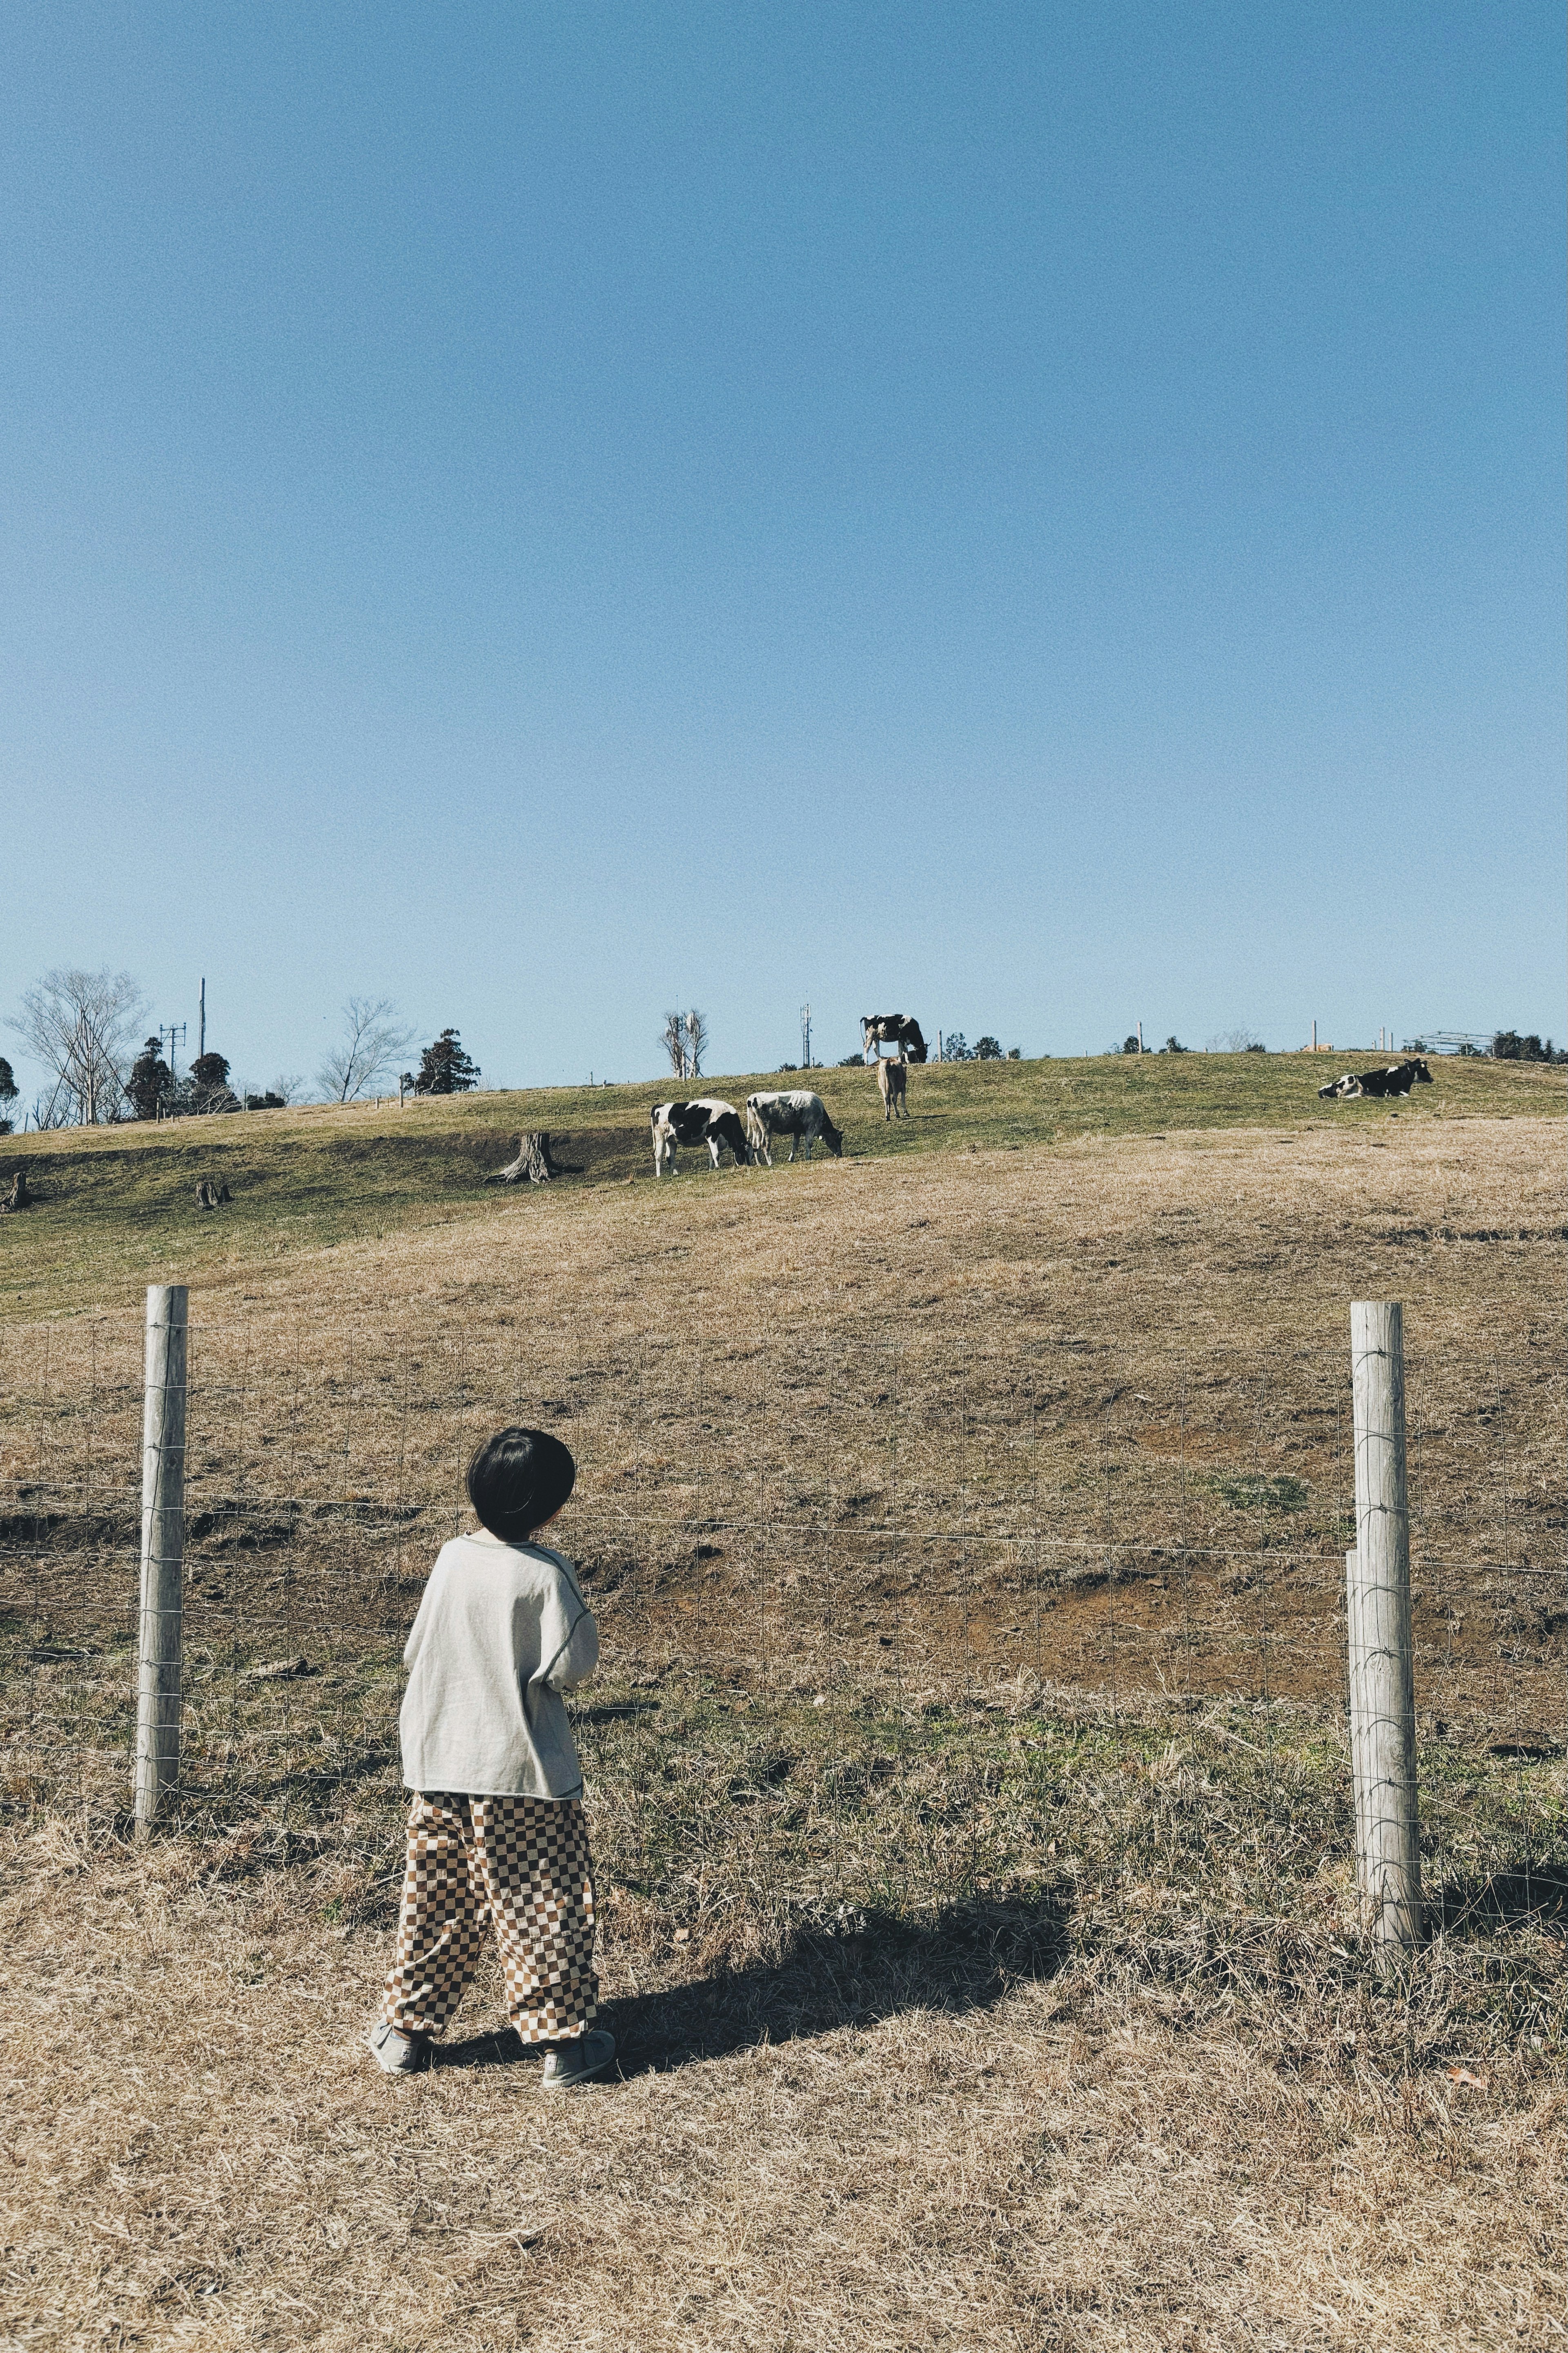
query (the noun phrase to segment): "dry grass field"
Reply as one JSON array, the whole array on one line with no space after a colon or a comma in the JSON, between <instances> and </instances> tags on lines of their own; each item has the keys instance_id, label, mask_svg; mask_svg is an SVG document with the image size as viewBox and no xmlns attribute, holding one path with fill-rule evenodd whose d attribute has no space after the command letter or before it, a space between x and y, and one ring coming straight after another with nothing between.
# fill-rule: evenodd
<instances>
[{"instance_id":1,"label":"dry grass field","mask_svg":"<svg viewBox=\"0 0 1568 2353\"><path fill-rule=\"evenodd\" d=\"M1394 1117L1179 1127L1163 1098L1100 1123L955 1114L930 1149L636 1185L608 1166L544 1195L405 1202L328 1236L257 1220L200 1234L194 1280L186 1800L174 1830L138 1849L122 1822L138 1391L135 1282L177 1270L102 1208L82 1273L44 1233L5 1331L5 2104L0 2187L6 2346L805 2348L1542 2346L1568 2342L1568 2036L1562 1103L1532 1092ZM476 1437L514 1414L560 1430L583 1467L564 1535L596 1590L606 1667L579 1714L604 1889L603 1973L625 2078L547 2106L500 2035L497 1984L483 1982L436 2071L406 2085L378 2079L359 2046L387 1948L396 1859L395 1653ZM1428 1946L1405 1981L1380 1981L1356 1945L1342 1697L1349 1300L1401 1297L1409 1343Z\"/></svg>"}]
</instances>

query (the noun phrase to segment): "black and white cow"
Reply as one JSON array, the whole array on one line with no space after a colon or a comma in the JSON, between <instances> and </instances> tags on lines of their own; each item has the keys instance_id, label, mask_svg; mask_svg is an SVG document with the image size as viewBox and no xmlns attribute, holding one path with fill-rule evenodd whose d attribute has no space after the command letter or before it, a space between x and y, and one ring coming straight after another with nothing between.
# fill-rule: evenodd
<instances>
[{"instance_id":1,"label":"black and white cow","mask_svg":"<svg viewBox=\"0 0 1568 2353\"><path fill-rule=\"evenodd\" d=\"M718 1099L698 1099L656 1104L649 1114L657 1176L676 1169L678 1145L707 1145L714 1169L720 1167L722 1150L730 1148L737 1165L746 1165L751 1158L744 1128L735 1106Z\"/></svg>"},{"instance_id":2,"label":"black and white cow","mask_svg":"<svg viewBox=\"0 0 1568 2353\"><path fill-rule=\"evenodd\" d=\"M1364 1077L1363 1081L1363 1092L1375 1094L1380 1092L1391 1095L1408 1096L1416 1083L1433 1084L1432 1075L1425 1058L1412 1058L1388 1067L1381 1075L1384 1082L1381 1088L1374 1084L1369 1085Z\"/></svg>"},{"instance_id":3,"label":"black and white cow","mask_svg":"<svg viewBox=\"0 0 1568 2353\"><path fill-rule=\"evenodd\" d=\"M843 1156L844 1136L833 1123L820 1096L807 1090L752 1093L746 1100L746 1133L754 1154L772 1166L769 1138L788 1135L792 1141L788 1159L795 1162L797 1145L804 1145L804 1156L808 1162L818 1137L836 1156Z\"/></svg>"},{"instance_id":4,"label":"black and white cow","mask_svg":"<svg viewBox=\"0 0 1568 2353\"><path fill-rule=\"evenodd\" d=\"M864 1059L868 1064L877 1058L881 1043L894 1043L907 1060L922 1065L928 1060L928 1050L918 1022L912 1016L892 1015L861 1017Z\"/></svg>"},{"instance_id":5,"label":"black and white cow","mask_svg":"<svg viewBox=\"0 0 1568 2353\"><path fill-rule=\"evenodd\" d=\"M1391 1096L1407 1097L1415 1083L1434 1083L1426 1060L1415 1057L1394 1065L1356 1074L1345 1074L1334 1082L1319 1090L1320 1099L1385 1098Z\"/></svg>"}]
</instances>

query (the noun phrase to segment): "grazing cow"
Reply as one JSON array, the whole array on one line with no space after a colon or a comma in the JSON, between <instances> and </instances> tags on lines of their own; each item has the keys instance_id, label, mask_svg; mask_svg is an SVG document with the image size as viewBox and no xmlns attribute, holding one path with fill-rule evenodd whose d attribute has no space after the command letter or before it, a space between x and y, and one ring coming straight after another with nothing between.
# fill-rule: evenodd
<instances>
[{"instance_id":1,"label":"grazing cow","mask_svg":"<svg viewBox=\"0 0 1568 2353\"><path fill-rule=\"evenodd\" d=\"M1426 1060L1415 1058L1380 1069L1343 1076L1329 1086L1319 1089L1320 1099L1385 1098L1391 1096L1407 1097L1415 1083L1434 1083Z\"/></svg>"},{"instance_id":2,"label":"grazing cow","mask_svg":"<svg viewBox=\"0 0 1568 2353\"><path fill-rule=\"evenodd\" d=\"M789 1160L795 1162L797 1145L804 1144L804 1157L809 1161L818 1137L836 1156L843 1156L844 1135L834 1124L820 1096L809 1090L753 1093L747 1098L747 1134L754 1154L772 1166L769 1137L788 1135L791 1139Z\"/></svg>"},{"instance_id":3,"label":"grazing cow","mask_svg":"<svg viewBox=\"0 0 1568 2353\"><path fill-rule=\"evenodd\" d=\"M864 1059L868 1063L879 1054L880 1044L887 1042L895 1044L905 1060L923 1065L928 1060L928 1050L918 1022L912 1016L893 1015L861 1017Z\"/></svg>"},{"instance_id":4,"label":"grazing cow","mask_svg":"<svg viewBox=\"0 0 1568 2353\"><path fill-rule=\"evenodd\" d=\"M889 1060L879 1057L876 1067L879 1090L883 1102L885 1121L889 1121L899 1116L909 1117L906 1100L908 1064L901 1059Z\"/></svg>"},{"instance_id":5,"label":"grazing cow","mask_svg":"<svg viewBox=\"0 0 1568 2353\"><path fill-rule=\"evenodd\" d=\"M676 1169L678 1145L707 1145L714 1169L720 1167L722 1150L729 1147L738 1166L746 1164L750 1158L745 1131L735 1107L716 1098L656 1104L649 1115L657 1176Z\"/></svg>"}]
</instances>

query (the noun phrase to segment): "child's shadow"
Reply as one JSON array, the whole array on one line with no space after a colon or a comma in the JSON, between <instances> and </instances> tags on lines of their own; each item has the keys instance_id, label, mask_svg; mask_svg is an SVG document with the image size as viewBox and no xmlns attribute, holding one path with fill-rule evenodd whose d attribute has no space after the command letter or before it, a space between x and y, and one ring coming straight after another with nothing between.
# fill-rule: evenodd
<instances>
[{"instance_id":1,"label":"child's shadow","mask_svg":"<svg viewBox=\"0 0 1568 2353\"><path fill-rule=\"evenodd\" d=\"M772 1965L754 1964L604 2003L596 2021L616 2034L616 2072L624 2077L731 2053L766 2042L777 2043L848 2025L867 2025L910 2010L973 2010L991 2007L1015 1981L1049 1978L1059 1967L1066 1951L1065 1906L1048 1892L1026 1900L977 1900L952 1907L921 1926L875 1913L861 1915L852 1933L797 1932ZM436 2053L438 2065L471 2067L517 2063L521 2054L514 2035L504 2030L444 2045Z\"/></svg>"}]
</instances>

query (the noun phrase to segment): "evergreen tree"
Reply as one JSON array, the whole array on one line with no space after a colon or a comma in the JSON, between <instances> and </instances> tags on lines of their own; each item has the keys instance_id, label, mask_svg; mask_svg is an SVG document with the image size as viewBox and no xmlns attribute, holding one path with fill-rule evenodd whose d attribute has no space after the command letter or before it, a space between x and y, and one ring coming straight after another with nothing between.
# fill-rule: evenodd
<instances>
[{"instance_id":1,"label":"evergreen tree","mask_svg":"<svg viewBox=\"0 0 1568 2353\"><path fill-rule=\"evenodd\" d=\"M1493 1058L1500 1060L1516 1060L1551 1063L1568 1060L1568 1053L1555 1049L1551 1039L1542 1039L1534 1033L1525 1035L1510 1030L1497 1033L1493 1038L1491 1050Z\"/></svg>"},{"instance_id":2,"label":"evergreen tree","mask_svg":"<svg viewBox=\"0 0 1568 2353\"><path fill-rule=\"evenodd\" d=\"M5 1107L16 1101L18 1092L12 1067L5 1057L0 1056L0 1108ZM13 1122L7 1114L0 1118L0 1134L7 1134L13 1132Z\"/></svg>"},{"instance_id":3,"label":"evergreen tree","mask_svg":"<svg viewBox=\"0 0 1568 2353\"><path fill-rule=\"evenodd\" d=\"M172 1071L162 1056L161 1037L151 1037L145 1040L141 1055L132 1067L126 1088L138 1120L155 1120L160 1109L169 1106L174 1091Z\"/></svg>"},{"instance_id":4,"label":"evergreen tree","mask_svg":"<svg viewBox=\"0 0 1568 2353\"><path fill-rule=\"evenodd\" d=\"M974 1050L974 1059L984 1060L1005 1059L999 1039L988 1034L978 1039Z\"/></svg>"},{"instance_id":5,"label":"evergreen tree","mask_svg":"<svg viewBox=\"0 0 1568 2353\"><path fill-rule=\"evenodd\" d=\"M199 1114L237 1111L241 1107L238 1099L228 1087L229 1060L216 1051L209 1051L197 1057L192 1064L190 1073L191 1107Z\"/></svg>"},{"instance_id":6,"label":"evergreen tree","mask_svg":"<svg viewBox=\"0 0 1568 2353\"><path fill-rule=\"evenodd\" d=\"M449 1027L430 1045L422 1050L420 1067L416 1076L415 1092L422 1095L443 1095L474 1089L482 1072L461 1047L459 1031Z\"/></svg>"}]
</instances>

